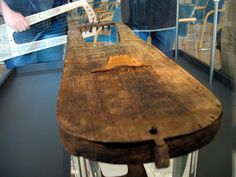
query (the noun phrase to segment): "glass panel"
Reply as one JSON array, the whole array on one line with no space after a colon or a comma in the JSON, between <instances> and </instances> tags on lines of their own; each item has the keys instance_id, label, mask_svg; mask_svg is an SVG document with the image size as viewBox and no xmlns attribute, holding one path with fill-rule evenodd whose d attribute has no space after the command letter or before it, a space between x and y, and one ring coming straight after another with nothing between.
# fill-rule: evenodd
<instances>
[{"instance_id":1,"label":"glass panel","mask_svg":"<svg viewBox=\"0 0 236 177\"><path fill-rule=\"evenodd\" d=\"M235 84L236 74L236 19L236 0L220 0L218 9L217 24L216 46L212 48L216 48L215 61L215 72L214 74L222 78L231 82L232 97L224 98L222 102L224 106L225 103L229 104L227 111L225 109L223 115L226 113L225 115L229 117L227 121L228 128L231 132L232 137L229 137L227 142L224 143L228 150L225 154L229 153L229 151L232 151L232 163L229 163L228 169L232 169L232 176L236 177L236 155L235 151L236 143L235 139L236 121L236 94L235 90L236 86ZM209 67L210 63L213 31L214 0L209 0L202 2L205 0L194 0L195 8L192 16L196 18L196 21L188 23L188 29L186 35L181 36L181 27L183 26L180 21L180 47L183 52L189 54L193 56L195 60L205 64ZM213 81L213 86L216 90L219 89ZM220 126L225 128L223 124ZM226 144L230 144L228 148ZM184 12L183 9L180 14ZM223 130L222 127L220 134ZM232 106L230 105L232 100ZM224 172L227 173L229 170ZM182 1L182 5L184 4ZM226 112L229 111L228 114Z\"/></svg>"},{"instance_id":2,"label":"glass panel","mask_svg":"<svg viewBox=\"0 0 236 177\"><path fill-rule=\"evenodd\" d=\"M213 0L182 0L180 7L180 19L186 19L179 22L179 29L180 49L186 53L189 54L199 61L209 66L210 64L211 53L212 37L212 32L214 9L214 4ZM221 70L222 68L220 52L220 44L221 28L223 21L224 10L223 10L227 0L220 0L219 5L218 23L217 28L217 40L215 66L215 70Z\"/></svg>"},{"instance_id":3,"label":"glass panel","mask_svg":"<svg viewBox=\"0 0 236 177\"><path fill-rule=\"evenodd\" d=\"M127 167L123 167L127 165L125 164L117 164L103 163L89 160L82 157L71 156L71 176L76 177L101 177L103 173L109 174L108 176L112 177L119 176L123 176L124 173L127 173L126 168L128 167L129 170L129 164ZM193 159L194 153L198 152L196 151L187 155L176 158L170 159L170 164L169 168L157 169L154 163L152 162L143 164L143 166L146 172L148 177L160 177L158 176L165 177L189 177L189 174L193 176L197 175L196 174L196 168L197 167L192 164L197 163L197 159Z\"/></svg>"},{"instance_id":4,"label":"glass panel","mask_svg":"<svg viewBox=\"0 0 236 177\"><path fill-rule=\"evenodd\" d=\"M6 74L7 70L4 64L4 62L0 62L0 81L3 79ZM4 20L2 16L0 16L0 25L4 24ZM0 7L1 9L1 4Z\"/></svg>"},{"instance_id":5,"label":"glass panel","mask_svg":"<svg viewBox=\"0 0 236 177\"><path fill-rule=\"evenodd\" d=\"M236 177L236 150L234 150L233 153L233 177Z\"/></svg>"},{"instance_id":6,"label":"glass panel","mask_svg":"<svg viewBox=\"0 0 236 177\"><path fill-rule=\"evenodd\" d=\"M98 164L98 162L86 159L82 157L71 156L71 177L102 177L100 168Z\"/></svg>"}]
</instances>

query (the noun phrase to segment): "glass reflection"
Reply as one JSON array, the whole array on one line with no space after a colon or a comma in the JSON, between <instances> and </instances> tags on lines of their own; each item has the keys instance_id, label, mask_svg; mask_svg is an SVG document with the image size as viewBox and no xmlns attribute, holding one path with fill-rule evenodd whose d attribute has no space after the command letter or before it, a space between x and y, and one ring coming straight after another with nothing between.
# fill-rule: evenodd
<instances>
[{"instance_id":1,"label":"glass reflection","mask_svg":"<svg viewBox=\"0 0 236 177\"><path fill-rule=\"evenodd\" d=\"M180 6L180 20L179 24L180 48L184 52L189 54L199 61L205 64L210 65L211 52L212 34L213 19L214 11L214 0L182 0ZM218 21L217 34L216 59L215 70L221 70L222 68L220 52L220 41L222 21L223 21L222 17L224 13L225 0L220 0L219 5Z\"/></svg>"}]
</instances>

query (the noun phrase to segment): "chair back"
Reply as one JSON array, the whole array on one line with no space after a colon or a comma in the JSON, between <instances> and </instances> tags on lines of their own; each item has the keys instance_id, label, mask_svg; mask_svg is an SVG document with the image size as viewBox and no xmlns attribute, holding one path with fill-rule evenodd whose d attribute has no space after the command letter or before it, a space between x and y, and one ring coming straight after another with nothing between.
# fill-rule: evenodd
<instances>
[{"instance_id":1,"label":"chair back","mask_svg":"<svg viewBox=\"0 0 236 177\"><path fill-rule=\"evenodd\" d=\"M207 5L206 7L205 14L207 14L212 11L214 10L214 2L211 0L210 0ZM209 23L213 23L214 14L213 16L213 14L215 13L213 13L208 17L207 22ZM222 9L224 5L224 0L220 0L219 3L218 9ZM219 12L218 15L218 19L217 23L219 22L220 18L223 14L223 12Z\"/></svg>"},{"instance_id":2,"label":"chair back","mask_svg":"<svg viewBox=\"0 0 236 177\"><path fill-rule=\"evenodd\" d=\"M206 7L209 1L212 1L210 0L193 0L193 2L195 5L195 11L193 17L195 17L197 19L197 23L202 23L204 19L206 13L205 12Z\"/></svg>"},{"instance_id":3,"label":"chair back","mask_svg":"<svg viewBox=\"0 0 236 177\"><path fill-rule=\"evenodd\" d=\"M179 19L183 19L184 17L184 19L191 18L194 11L195 5L193 4L189 4L185 3L187 4L180 4L179 9ZM178 35L182 37L184 37L188 35L189 23L186 19L186 22L183 22L179 23L179 33Z\"/></svg>"},{"instance_id":4,"label":"chair back","mask_svg":"<svg viewBox=\"0 0 236 177\"><path fill-rule=\"evenodd\" d=\"M120 7L116 7L114 11L114 13L112 21L115 22L122 22L121 13L121 8Z\"/></svg>"}]
</instances>

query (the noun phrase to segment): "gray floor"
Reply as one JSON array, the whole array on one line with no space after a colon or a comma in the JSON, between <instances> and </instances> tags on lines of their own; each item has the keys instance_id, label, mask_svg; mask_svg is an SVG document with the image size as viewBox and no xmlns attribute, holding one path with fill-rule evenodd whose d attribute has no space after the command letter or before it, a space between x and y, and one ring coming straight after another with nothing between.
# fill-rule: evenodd
<instances>
[{"instance_id":1,"label":"gray floor","mask_svg":"<svg viewBox=\"0 0 236 177\"><path fill-rule=\"evenodd\" d=\"M68 154L64 150L60 141L58 126L56 120L56 101L61 75L61 70L55 69L59 66L57 65L41 65L41 67L27 67L17 73L12 73L5 83L0 88L0 169L0 177L70 177L70 159ZM32 69L36 71L31 71Z\"/></svg>"},{"instance_id":2,"label":"gray floor","mask_svg":"<svg viewBox=\"0 0 236 177\"><path fill-rule=\"evenodd\" d=\"M208 145L199 150L199 158L197 172L197 177L232 177L232 155L233 145L235 148L235 142L236 134L233 134L232 123L232 96L231 89L220 82L216 80L214 80L212 85L209 84L209 75L206 71L201 69L197 66L193 64L188 62L184 59L179 58L178 63L189 72L202 83L207 87L218 97L221 102L223 106L223 113L221 126L214 140Z\"/></svg>"}]
</instances>

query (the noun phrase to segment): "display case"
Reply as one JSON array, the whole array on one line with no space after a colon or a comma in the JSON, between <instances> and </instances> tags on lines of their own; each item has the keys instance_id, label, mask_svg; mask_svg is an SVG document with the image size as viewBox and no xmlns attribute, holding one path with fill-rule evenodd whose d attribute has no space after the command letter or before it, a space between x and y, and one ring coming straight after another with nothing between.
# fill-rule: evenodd
<instances>
[{"instance_id":1,"label":"display case","mask_svg":"<svg viewBox=\"0 0 236 177\"><path fill-rule=\"evenodd\" d=\"M177 8L177 32L175 44L169 59L214 94L221 102L223 110L220 127L213 140L207 145L183 157L186 163L182 164L183 159L171 159L169 168L157 169L154 163L147 163L143 165L149 177L164 176L173 177L177 176L187 177L194 176L235 177L235 162L236 154L235 129L236 123L235 108L235 70L236 64L234 60L236 56L235 35L235 13L232 9L236 8L235 0L179 0ZM0 176L8 177L29 176L48 176L52 177L67 176L84 177L101 176L101 158L95 161L92 155L85 157L72 155L61 139L60 126L56 112L57 108L59 91L65 62L61 59L57 60L51 54L52 61L40 57L40 62L28 63L23 66L6 69L5 60L1 60L0 67L0 135L1 142L0 151ZM100 30L98 40L94 42L94 35L86 40L99 46L101 51L103 47L111 46L120 42L120 36L113 23L122 21L121 14L126 12L121 10L120 1L109 1L95 2L89 1L100 24L93 29ZM77 15L77 22L80 32L84 32L82 26L89 26L85 30L91 32L91 25L85 11L77 9L67 14L69 17ZM89 55L93 60L91 52L84 49L85 56ZM0 17L0 26L5 24L3 17ZM166 82L177 82L174 77ZM64 58L67 49L61 49ZM73 72L82 67L78 64L78 68L73 68ZM60 38L63 44L66 43L64 38ZM151 38L149 37L147 42L150 46ZM48 54L56 53L49 50ZM135 57L141 51L136 51ZM176 90L181 90L181 85ZM84 73L80 69L78 72ZM3 44L1 40L0 46ZM106 51L106 55L110 54Z\"/></svg>"}]
</instances>

